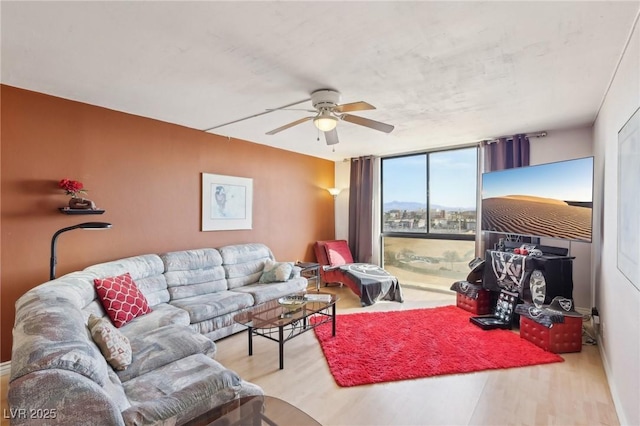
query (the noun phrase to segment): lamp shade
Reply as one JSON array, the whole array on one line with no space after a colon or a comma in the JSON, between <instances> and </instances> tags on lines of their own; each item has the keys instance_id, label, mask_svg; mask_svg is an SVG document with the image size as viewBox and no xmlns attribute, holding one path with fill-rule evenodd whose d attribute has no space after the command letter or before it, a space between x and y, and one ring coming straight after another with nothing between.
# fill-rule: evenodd
<instances>
[{"instance_id":1,"label":"lamp shade","mask_svg":"<svg viewBox=\"0 0 640 426\"><path fill-rule=\"evenodd\" d=\"M323 111L313 120L316 127L323 132L327 132L333 130L337 125L338 119L329 113L330 112Z\"/></svg>"},{"instance_id":2,"label":"lamp shade","mask_svg":"<svg viewBox=\"0 0 640 426\"><path fill-rule=\"evenodd\" d=\"M335 198L338 196L341 191L341 189L337 188L327 188L327 191Z\"/></svg>"},{"instance_id":3,"label":"lamp shade","mask_svg":"<svg viewBox=\"0 0 640 426\"><path fill-rule=\"evenodd\" d=\"M112 224L111 223L101 222L87 222L76 225L79 229L102 229L111 228Z\"/></svg>"}]
</instances>

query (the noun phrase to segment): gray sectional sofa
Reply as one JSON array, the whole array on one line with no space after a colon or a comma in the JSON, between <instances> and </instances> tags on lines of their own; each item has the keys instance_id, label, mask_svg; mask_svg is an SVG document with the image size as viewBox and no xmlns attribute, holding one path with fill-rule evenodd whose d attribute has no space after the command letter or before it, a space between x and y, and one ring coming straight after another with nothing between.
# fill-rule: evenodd
<instances>
[{"instance_id":1,"label":"gray sectional sofa","mask_svg":"<svg viewBox=\"0 0 640 426\"><path fill-rule=\"evenodd\" d=\"M175 425L184 423L218 405L246 395L262 395L262 389L241 379L237 374L215 361L216 340L245 329L233 321L233 316L257 304L306 289L307 281L296 267L286 281L264 284L258 282L266 261L275 259L269 248L262 244L240 244L215 249L209 248L137 256L91 266L81 271L71 273L33 288L17 301L8 400L14 424L134 425L147 424ZM86 326L89 316L107 317L94 288L94 279L121 275L127 271L153 310L118 329L129 340L133 355L131 364L125 370L116 370L108 364Z\"/></svg>"}]
</instances>

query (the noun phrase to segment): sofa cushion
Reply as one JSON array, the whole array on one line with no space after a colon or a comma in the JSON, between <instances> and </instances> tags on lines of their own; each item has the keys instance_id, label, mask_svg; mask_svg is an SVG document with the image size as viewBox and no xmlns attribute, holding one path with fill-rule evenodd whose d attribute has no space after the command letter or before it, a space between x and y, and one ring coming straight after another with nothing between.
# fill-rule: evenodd
<instances>
[{"instance_id":1,"label":"sofa cushion","mask_svg":"<svg viewBox=\"0 0 640 426\"><path fill-rule=\"evenodd\" d=\"M234 289L234 291L252 294L256 305L290 294L304 291L307 288L308 282L306 278L295 278L284 282L280 282L265 284L258 283L245 286Z\"/></svg>"},{"instance_id":2,"label":"sofa cushion","mask_svg":"<svg viewBox=\"0 0 640 426\"><path fill-rule=\"evenodd\" d=\"M247 330L245 326L235 322L233 318L239 313L245 310L241 310L241 311L229 313L217 317L191 324L191 328L205 336L211 340L214 341L240 331Z\"/></svg>"},{"instance_id":3,"label":"sofa cushion","mask_svg":"<svg viewBox=\"0 0 640 426\"><path fill-rule=\"evenodd\" d=\"M165 272L172 271L181 271L199 269L208 269L213 267L222 265L222 258L218 250L211 248L206 248L202 249L187 250L163 253L159 255L164 265Z\"/></svg>"},{"instance_id":4,"label":"sofa cushion","mask_svg":"<svg viewBox=\"0 0 640 426\"><path fill-rule=\"evenodd\" d=\"M190 323L189 315L185 310L177 308L167 303L164 303L153 306L153 311L143 316L134 319L119 329L122 333L130 339L135 336L167 325L177 325L188 326Z\"/></svg>"},{"instance_id":5,"label":"sofa cushion","mask_svg":"<svg viewBox=\"0 0 640 426\"><path fill-rule=\"evenodd\" d=\"M251 395L259 395L263 393L259 387L245 382L235 373L203 354L196 354L176 361L158 369L125 382L123 386L132 406L122 413L126 425L155 424L182 424L196 416L236 398Z\"/></svg>"},{"instance_id":6,"label":"sofa cushion","mask_svg":"<svg viewBox=\"0 0 640 426\"><path fill-rule=\"evenodd\" d=\"M164 274L164 264L158 255L154 254L146 254L94 265L85 268L85 271L93 273L98 278L103 278L121 275L128 272L131 276L151 307L160 303L166 303L170 299Z\"/></svg>"},{"instance_id":7,"label":"sofa cushion","mask_svg":"<svg viewBox=\"0 0 640 426\"><path fill-rule=\"evenodd\" d=\"M131 338L131 346L134 355L132 363L126 370L118 371L118 376L123 383L127 381L178 360L196 354L203 354L213 358L217 349L214 342L187 326L181 326L169 325L143 333Z\"/></svg>"},{"instance_id":8,"label":"sofa cushion","mask_svg":"<svg viewBox=\"0 0 640 426\"><path fill-rule=\"evenodd\" d=\"M264 269L265 261L270 259L265 257L264 259L254 260L238 264L228 265L223 265L227 279L227 285L229 290L246 285L256 283L258 282Z\"/></svg>"},{"instance_id":9,"label":"sofa cushion","mask_svg":"<svg viewBox=\"0 0 640 426\"><path fill-rule=\"evenodd\" d=\"M161 254L160 256L165 266L165 275L171 300L186 298L219 291L227 290L227 283L221 257L218 251L214 249L197 249L172 252Z\"/></svg>"},{"instance_id":10,"label":"sofa cushion","mask_svg":"<svg viewBox=\"0 0 640 426\"><path fill-rule=\"evenodd\" d=\"M215 292L227 290L227 282L225 276L225 272L222 266L217 266L206 269L199 269L183 271L170 271L165 273L169 292L172 300L175 300Z\"/></svg>"},{"instance_id":11,"label":"sofa cushion","mask_svg":"<svg viewBox=\"0 0 640 426\"><path fill-rule=\"evenodd\" d=\"M259 283L266 283L283 282L291 278L291 275L293 271L293 262L277 262L267 259L265 262L264 268L259 280Z\"/></svg>"},{"instance_id":12,"label":"sofa cushion","mask_svg":"<svg viewBox=\"0 0 640 426\"><path fill-rule=\"evenodd\" d=\"M327 256L331 266L339 266L347 264L354 263L351 253L346 241L342 240L336 241L330 241L325 244L325 249L327 253Z\"/></svg>"},{"instance_id":13,"label":"sofa cushion","mask_svg":"<svg viewBox=\"0 0 640 426\"><path fill-rule=\"evenodd\" d=\"M121 327L136 317L149 313L151 310L144 295L140 292L129 273L126 273L115 277L99 278L94 279L96 290L101 301L107 313L116 327Z\"/></svg>"},{"instance_id":14,"label":"sofa cushion","mask_svg":"<svg viewBox=\"0 0 640 426\"><path fill-rule=\"evenodd\" d=\"M116 370L124 370L131 363L132 357L132 351L130 343L127 337L118 330L105 318L101 318L91 314L88 320L88 326L93 339L100 349L107 362Z\"/></svg>"},{"instance_id":15,"label":"sofa cushion","mask_svg":"<svg viewBox=\"0 0 640 426\"><path fill-rule=\"evenodd\" d=\"M169 302L174 306L183 309L189 313L191 323L195 323L229 313L238 311L242 309L254 305L253 297L249 294L242 293L231 291L224 291L188 298L181 299Z\"/></svg>"},{"instance_id":16,"label":"sofa cushion","mask_svg":"<svg viewBox=\"0 0 640 426\"><path fill-rule=\"evenodd\" d=\"M272 252L266 245L257 243L253 243L249 244L241 244L225 246L219 249L219 251L223 261L223 265L232 265L249 262L255 260L274 259Z\"/></svg>"}]
</instances>

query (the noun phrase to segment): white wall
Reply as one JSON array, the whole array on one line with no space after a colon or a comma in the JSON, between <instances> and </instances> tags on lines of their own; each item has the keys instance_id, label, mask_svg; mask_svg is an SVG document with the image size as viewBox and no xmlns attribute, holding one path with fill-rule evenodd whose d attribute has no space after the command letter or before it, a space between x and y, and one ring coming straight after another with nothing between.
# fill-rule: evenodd
<instances>
[{"instance_id":1,"label":"white wall","mask_svg":"<svg viewBox=\"0 0 640 426\"><path fill-rule=\"evenodd\" d=\"M547 130L547 137L531 139L530 144L530 164L534 165L593 156L593 141L592 126L560 130ZM570 250L570 255L575 257L573 264L573 281L574 285L573 294L574 304L584 312L589 312L595 302L592 290L591 267L592 259L592 243L570 242L555 239L541 238L541 244L551 246L567 248Z\"/></svg>"},{"instance_id":2,"label":"white wall","mask_svg":"<svg viewBox=\"0 0 640 426\"><path fill-rule=\"evenodd\" d=\"M335 202L335 238L348 240L349 200L350 167L350 162L348 161L335 162L335 187L342 189Z\"/></svg>"},{"instance_id":3,"label":"white wall","mask_svg":"<svg viewBox=\"0 0 640 426\"><path fill-rule=\"evenodd\" d=\"M640 105L640 32L636 15L636 26L609 91L594 124L595 184L594 206L600 206L600 210L594 213L594 252L592 275L595 285L595 303L599 310L601 323L600 328L599 345L612 394L621 424L640 425L640 292L617 268L617 222L618 132ZM637 193L640 197L640 182L636 182Z\"/></svg>"}]
</instances>

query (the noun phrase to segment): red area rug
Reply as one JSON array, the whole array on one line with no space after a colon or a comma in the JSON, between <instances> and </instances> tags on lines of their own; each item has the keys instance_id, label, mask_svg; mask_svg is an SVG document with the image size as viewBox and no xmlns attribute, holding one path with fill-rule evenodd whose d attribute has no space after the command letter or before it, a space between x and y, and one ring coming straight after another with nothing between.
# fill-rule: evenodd
<instances>
[{"instance_id":1,"label":"red area rug","mask_svg":"<svg viewBox=\"0 0 640 426\"><path fill-rule=\"evenodd\" d=\"M468 321L473 315L455 306L446 306L437 308L397 311L338 315L336 321L336 337L331 337L331 324L327 323L314 329L328 363L330 370L338 385L343 387L427 377L448 374L465 373L490 369L509 368L564 361L561 356L544 350L521 338L518 334L508 330L495 330L485 331Z\"/></svg>"}]
</instances>

